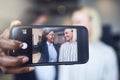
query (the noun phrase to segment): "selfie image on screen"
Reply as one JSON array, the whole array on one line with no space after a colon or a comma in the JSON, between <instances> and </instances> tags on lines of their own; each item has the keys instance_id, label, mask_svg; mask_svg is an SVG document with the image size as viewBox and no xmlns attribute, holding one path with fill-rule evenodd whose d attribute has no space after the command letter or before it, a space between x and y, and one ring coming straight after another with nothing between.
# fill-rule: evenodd
<instances>
[{"instance_id":1,"label":"selfie image on screen","mask_svg":"<svg viewBox=\"0 0 120 80\"><path fill-rule=\"evenodd\" d=\"M61 27L63 28L57 27L58 28L53 27L49 28L49 27L45 28L33 28L32 31L32 40L33 50L32 59L32 63L41 63L56 62L74 62L78 61L78 55L77 40L77 30L73 28L65 28Z\"/></svg>"}]
</instances>

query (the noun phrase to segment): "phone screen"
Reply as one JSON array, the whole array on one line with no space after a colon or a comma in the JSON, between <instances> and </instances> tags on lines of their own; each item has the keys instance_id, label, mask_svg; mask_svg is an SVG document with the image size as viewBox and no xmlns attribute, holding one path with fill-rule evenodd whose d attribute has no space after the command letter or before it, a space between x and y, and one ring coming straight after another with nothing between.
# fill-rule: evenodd
<instances>
[{"instance_id":1,"label":"phone screen","mask_svg":"<svg viewBox=\"0 0 120 80\"><path fill-rule=\"evenodd\" d=\"M34 29L33 27L32 32L32 42L33 50L32 59L32 63L36 63L51 62L77 62L78 60L78 54L77 39L77 30L73 28L64 28L58 27L56 28L52 27L50 28L46 28Z\"/></svg>"}]
</instances>

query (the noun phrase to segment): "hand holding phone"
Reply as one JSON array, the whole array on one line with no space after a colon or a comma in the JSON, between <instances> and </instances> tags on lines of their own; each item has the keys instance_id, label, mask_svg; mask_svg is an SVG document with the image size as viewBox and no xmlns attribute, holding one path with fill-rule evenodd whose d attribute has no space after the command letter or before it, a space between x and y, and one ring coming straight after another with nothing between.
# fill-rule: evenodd
<instances>
[{"instance_id":1,"label":"hand holding phone","mask_svg":"<svg viewBox=\"0 0 120 80\"><path fill-rule=\"evenodd\" d=\"M87 62L88 60L88 33L86 28L82 26L55 26L51 25L51 26L40 25L38 26L27 26L13 27L10 35L11 39L19 40L19 41L23 42L23 44L22 49L16 50L14 50L10 51L10 55L16 56L20 55L24 55L29 57L30 60L29 61L26 65L30 65L34 66L39 65L63 65L68 64L66 65L75 64L82 64Z\"/></svg>"},{"instance_id":2,"label":"hand holding phone","mask_svg":"<svg viewBox=\"0 0 120 80\"><path fill-rule=\"evenodd\" d=\"M32 71L35 69L32 67L21 67L21 65L25 64L28 60L29 62L29 60L27 56L19 56L13 57L15 56L9 56L8 51L9 50L17 50L21 48L23 46L20 44L23 44L19 41L9 39L9 30L11 29L6 29L0 36L0 68L3 73L10 73L14 74L19 73L23 73ZM19 22L21 21L16 21L12 22L12 25L19 25Z\"/></svg>"}]
</instances>

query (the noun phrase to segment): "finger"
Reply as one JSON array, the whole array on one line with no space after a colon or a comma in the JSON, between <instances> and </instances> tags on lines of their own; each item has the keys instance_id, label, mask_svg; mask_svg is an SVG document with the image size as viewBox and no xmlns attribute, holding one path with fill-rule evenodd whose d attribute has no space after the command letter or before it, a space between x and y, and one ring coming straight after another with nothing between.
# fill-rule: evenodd
<instances>
[{"instance_id":1,"label":"finger","mask_svg":"<svg viewBox=\"0 0 120 80\"><path fill-rule=\"evenodd\" d=\"M0 38L0 48L4 49L8 50L7 49L11 50L15 50L19 49L23 46L22 43L22 42L15 40L3 39Z\"/></svg>"},{"instance_id":2,"label":"finger","mask_svg":"<svg viewBox=\"0 0 120 80\"><path fill-rule=\"evenodd\" d=\"M7 67L17 67L22 65L29 61L29 58L25 56L11 57L13 56L1 56L0 59L0 66Z\"/></svg>"},{"instance_id":3,"label":"finger","mask_svg":"<svg viewBox=\"0 0 120 80\"><path fill-rule=\"evenodd\" d=\"M2 72L8 74L9 73L13 74L17 74L29 72L33 71L35 68L33 67L25 67L13 68L9 68L1 67Z\"/></svg>"},{"instance_id":4,"label":"finger","mask_svg":"<svg viewBox=\"0 0 120 80\"><path fill-rule=\"evenodd\" d=\"M4 30L4 31L0 36L0 38L3 38L8 39L9 37L10 30L8 28Z\"/></svg>"},{"instance_id":5,"label":"finger","mask_svg":"<svg viewBox=\"0 0 120 80\"><path fill-rule=\"evenodd\" d=\"M22 25L22 22L18 20L14 20L16 21L12 21L10 25L10 30L13 26L17 26Z\"/></svg>"},{"instance_id":6,"label":"finger","mask_svg":"<svg viewBox=\"0 0 120 80\"><path fill-rule=\"evenodd\" d=\"M5 53L5 51L4 53L1 49L0 52L0 57L7 55Z\"/></svg>"}]
</instances>

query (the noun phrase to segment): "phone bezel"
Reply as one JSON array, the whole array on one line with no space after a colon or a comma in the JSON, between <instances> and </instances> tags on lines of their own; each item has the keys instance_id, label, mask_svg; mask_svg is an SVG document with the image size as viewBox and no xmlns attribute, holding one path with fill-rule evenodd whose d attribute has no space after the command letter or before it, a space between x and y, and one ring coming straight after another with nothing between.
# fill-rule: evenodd
<instances>
[{"instance_id":1,"label":"phone bezel","mask_svg":"<svg viewBox=\"0 0 120 80\"><path fill-rule=\"evenodd\" d=\"M14 32L14 30L19 28L19 29L23 28L21 29L26 29L31 28L29 29L34 28L34 29L37 28L35 29L39 28L52 27L59 27L63 28L61 27L68 28L73 28L77 29L77 40L78 51L79 53L80 51L80 55L78 52L78 58L79 57L77 62L52 62L42 63L38 63L24 64L27 66L37 66L52 65L69 65L78 64L82 64L86 63L89 59L89 50L88 45L89 47L88 42L88 29L87 31L86 27L82 26L75 26L67 25L69 26L59 25L31 25L23 26L25 25L22 25L18 26L13 26L10 31L10 37L12 40L12 34L16 34Z\"/></svg>"}]
</instances>

